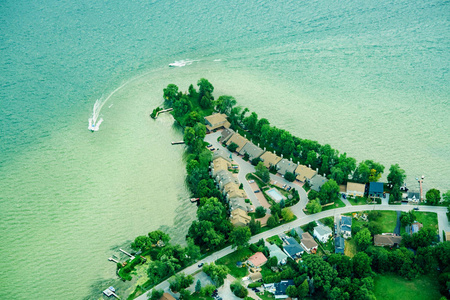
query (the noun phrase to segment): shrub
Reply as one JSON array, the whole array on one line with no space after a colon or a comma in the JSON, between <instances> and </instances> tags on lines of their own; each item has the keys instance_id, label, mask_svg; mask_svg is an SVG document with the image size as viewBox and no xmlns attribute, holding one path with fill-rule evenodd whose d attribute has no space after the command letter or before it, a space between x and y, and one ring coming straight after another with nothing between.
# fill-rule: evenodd
<instances>
[{"instance_id":1,"label":"shrub","mask_svg":"<svg viewBox=\"0 0 450 300\"><path fill-rule=\"evenodd\" d=\"M237 297L242 298L246 297L248 294L248 290L244 287L241 285L239 281L234 281L230 286L231 291L237 296Z\"/></svg>"},{"instance_id":2,"label":"shrub","mask_svg":"<svg viewBox=\"0 0 450 300\"><path fill-rule=\"evenodd\" d=\"M256 218L260 218L264 217L266 213L266 209L264 207L260 206L256 208L255 212L255 216Z\"/></svg>"}]
</instances>

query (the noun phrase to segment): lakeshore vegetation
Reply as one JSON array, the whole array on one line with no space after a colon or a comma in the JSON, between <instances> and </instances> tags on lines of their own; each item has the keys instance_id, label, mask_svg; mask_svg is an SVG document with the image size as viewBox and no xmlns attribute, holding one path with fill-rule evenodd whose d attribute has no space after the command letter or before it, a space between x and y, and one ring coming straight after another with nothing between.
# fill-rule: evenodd
<instances>
[{"instance_id":1,"label":"lakeshore vegetation","mask_svg":"<svg viewBox=\"0 0 450 300\"><path fill-rule=\"evenodd\" d=\"M213 96L214 86L207 80L203 78L197 82L198 90L191 84L187 93L182 93L175 84L170 84L163 90L164 108L173 108L172 115L184 133L183 139L186 146L186 182L194 198L198 198L197 220L193 221L188 231L186 247L170 244L170 237L161 231L155 231L135 239L131 246L137 253L136 260L124 266L118 263L118 274L125 280L130 280L134 266L141 263L143 257L149 257L147 282L136 289L131 299L170 277L170 288L175 292L179 292L181 299L198 299L211 295L216 287L221 285L229 272L239 280L247 274L246 269L236 268L236 262L243 261L255 252L263 252L268 258L270 254L262 239L256 244L247 244L251 236L262 231L261 225L254 217L264 217L266 210L258 207L248 227L233 227L229 219L229 205L209 173L212 154L206 147L204 140L206 133L204 117L216 112L227 114L232 129L256 144L297 163L309 166L329 179L318 192L313 190L309 191L307 208L310 213L320 212L326 204L335 203L339 205L339 185L349 182L366 183L379 180L386 167L368 159L357 164L355 159L326 145L321 145L317 142L292 136L288 131L272 126L266 118L259 119L256 113L236 105L237 101L232 96L220 96L216 101ZM405 238L401 247L394 249L372 246L372 237L383 229L379 221L384 215L373 212L369 214L370 223L354 227L354 257L332 254L322 257L329 245L316 255L305 254L299 263L289 260L286 265L280 266L272 258L262 268L263 282L271 283L286 279L294 279L294 285L288 288L287 294L292 297L305 297L333 299L376 299L380 285L387 283L383 278L391 276L411 281L424 274L436 274L434 286L439 285L441 294L448 296L447 287L450 283L450 246L446 243L435 244L436 230L428 228ZM175 274L204 256L228 245L237 248L236 252L213 263L204 265L203 269L211 278L216 285L202 287L197 283L193 294L185 289L193 283L193 277ZM405 171L397 164L390 166L385 187L391 194L390 202L397 202L401 200L400 188L405 180ZM267 222L269 228L295 218L284 202L271 206L271 216ZM277 172L273 168L267 169L259 159L251 161L257 171L252 176L262 190L269 182L269 172ZM425 195L429 205L441 205L439 190L431 190ZM233 282L232 289L236 295L243 298L247 296L239 282ZM401 216L402 224L411 224L417 217L406 214ZM154 290L149 299L159 299L161 291ZM450 204L450 190L443 195L446 205ZM290 181L296 180L294 174L287 174L285 178ZM232 152L236 150L237 145L232 143L227 147ZM300 198L295 192L291 205L295 204ZM312 231L314 223L305 226L306 231ZM153 111L152 116L163 109L158 107ZM406 248L414 249L416 253Z\"/></svg>"}]
</instances>

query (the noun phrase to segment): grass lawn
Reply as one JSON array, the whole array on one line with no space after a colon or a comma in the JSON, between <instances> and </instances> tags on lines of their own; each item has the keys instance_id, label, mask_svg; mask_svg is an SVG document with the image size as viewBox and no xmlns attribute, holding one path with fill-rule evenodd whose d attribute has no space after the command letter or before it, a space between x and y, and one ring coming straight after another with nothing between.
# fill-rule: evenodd
<instances>
[{"instance_id":1,"label":"grass lawn","mask_svg":"<svg viewBox=\"0 0 450 300\"><path fill-rule=\"evenodd\" d=\"M393 274L387 274L383 275L377 275L374 279L375 286L374 291L375 296L379 299L389 300L390 299L406 299L410 300L433 299L440 299L441 295L439 292L438 280L432 275L425 275L410 281Z\"/></svg>"},{"instance_id":2,"label":"grass lawn","mask_svg":"<svg viewBox=\"0 0 450 300\"><path fill-rule=\"evenodd\" d=\"M349 257L353 257L357 252L356 247L356 243L354 239L344 240L345 246L344 254Z\"/></svg>"},{"instance_id":3,"label":"grass lawn","mask_svg":"<svg viewBox=\"0 0 450 300\"><path fill-rule=\"evenodd\" d=\"M415 211L414 213L418 222L422 223L424 227L422 228L432 228L436 230L437 233L438 229L438 221L437 214L432 212L425 212Z\"/></svg>"},{"instance_id":4,"label":"grass lawn","mask_svg":"<svg viewBox=\"0 0 450 300\"><path fill-rule=\"evenodd\" d=\"M330 227L333 231L334 225L334 217L325 217L327 218L323 218L319 220L320 222L326 226Z\"/></svg>"},{"instance_id":5,"label":"grass lawn","mask_svg":"<svg viewBox=\"0 0 450 300\"><path fill-rule=\"evenodd\" d=\"M380 213L380 217L375 221L369 221L375 223L376 223L380 225L383 233L389 233L393 232L396 226L397 219L397 215L396 211L377 211ZM359 225L362 229L364 226L368 226L369 222L367 222L361 219L358 219L352 218L352 226L355 225ZM343 214L348 216L352 216L352 212L347 214ZM368 213L368 211L357 213L359 214L364 213Z\"/></svg>"},{"instance_id":6,"label":"grass lawn","mask_svg":"<svg viewBox=\"0 0 450 300\"><path fill-rule=\"evenodd\" d=\"M191 300L213 300L215 299L209 296L201 296L198 294L197 293L193 293L189 298Z\"/></svg>"},{"instance_id":7,"label":"grass lawn","mask_svg":"<svg viewBox=\"0 0 450 300\"><path fill-rule=\"evenodd\" d=\"M345 207L345 205L342 201L342 200L339 199L335 201L333 205L325 206L327 207L322 207L322 211L330 210L336 208Z\"/></svg>"},{"instance_id":8,"label":"grass lawn","mask_svg":"<svg viewBox=\"0 0 450 300\"><path fill-rule=\"evenodd\" d=\"M230 274L234 277L239 279L246 276L248 272L247 268L245 267L240 268L236 266L236 262L241 261L245 261L249 256L253 255L253 252L248 248L242 248L244 249L237 250L219 259L215 262L219 265L223 265L227 266L230 270Z\"/></svg>"},{"instance_id":9,"label":"grass lawn","mask_svg":"<svg viewBox=\"0 0 450 300\"><path fill-rule=\"evenodd\" d=\"M271 300L275 299L273 294L266 291L265 290L264 294L258 294L259 298L261 298L263 300Z\"/></svg>"},{"instance_id":10,"label":"grass lawn","mask_svg":"<svg viewBox=\"0 0 450 300\"><path fill-rule=\"evenodd\" d=\"M353 205L366 205L367 203L367 198L363 197L358 197L354 198L352 197L348 197L347 200Z\"/></svg>"},{"instance_id":11,"label":"grass lawn","mask_svg":"<svg viewBox=\"0 0 450 300\"><path fill-rule=\"evenodd\" d=\"M278 235L275 235L266 239L269 243L278 245L282 245L283 243L282 241Z\"/></svg>"}]
</instances>

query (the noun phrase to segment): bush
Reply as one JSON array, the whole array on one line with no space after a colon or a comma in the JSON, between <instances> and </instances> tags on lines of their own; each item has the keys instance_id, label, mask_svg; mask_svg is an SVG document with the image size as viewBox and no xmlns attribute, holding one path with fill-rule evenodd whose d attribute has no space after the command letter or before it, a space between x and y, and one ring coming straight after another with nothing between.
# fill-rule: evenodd
<instances>
[{"instance_id":1,"label":"bush","mask_svg":"<svg viewBox=\"0 0 450 300\"><path fill-rule=\"evenodd\" d=\"M292 182L295 180L296 176L295 174L290 172L286 172L284 176L284 177L287 181Z\"/></svg>"},{"instance_id":2,"label":"bush","mask_svg":"<svg viewBox=\"0 0 450 300\"><path fill-rule=\"evenodd\" d=\"M239 281L234 281L230 286L231 291L237 296L237 297L242 298L246 297L248 294L248 290L244 287L241 285Z\"/></svg>"},{"instance_id":3,"label":"bush","mask_svg":"<svg viewBox=\"0 0 450 300\"><path fill-rule=\"evenodd\" d=\"M235 152L239 146L235 143L233 142L227 147L230 152Z\"/></svg>"},{"instance_id":4,"label":"bush","mask_svg":"<svg viewBox=\"0 0 450 300\"><path fill-rule=\"evenodd\" d=\"M254 288L259 287L264 283L260 282L252 282L254 283L250 283L248 286L248 288Z\"/></svg>"},{"instance_id":5,"label":"bush","mask_svg":"<svg viewBox=\"0 0 450 300\"><path fill-rule=\"evenodd\" d=\"M255 216L256 218L260 218L264 217L266 213L266 209L264 207L260 206L256 208L255 212Z\"/></svg>"}]
</instances>

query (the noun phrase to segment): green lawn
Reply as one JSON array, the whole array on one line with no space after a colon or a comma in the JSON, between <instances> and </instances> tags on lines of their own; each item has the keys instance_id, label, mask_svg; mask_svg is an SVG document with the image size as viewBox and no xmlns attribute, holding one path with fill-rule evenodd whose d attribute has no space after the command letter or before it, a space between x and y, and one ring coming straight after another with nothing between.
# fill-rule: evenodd
<instances>
[{"instance_id":1,"label":"green lawn","mask_svg":"<svg viewBox=\"0 0 450 300\"><path fill-rule=\"evenodd\" d=\"M334 232L334 217L325 217L327 218L323 218L319 220L320 222L326 226L330 227Z\"/></svg>"},{"instance_id":2,"label":"green lawn","mask_svg":"<svg viewBox=\"0 0 450 300\"><path fill-rule=\"evenodd\" d=\"M352 197L348 197L347 199L351 204L352 205L366 205L367 203L367 198L363 197L358 197L354 198Z\"/></svg>"},{"instance_id":3,"label":"green lawn","mask_svg":"<svg viewBox=\"0 0 450 300\"><path fill-rule=\"evenodd\" d=\"M356 244L354 239L347 239L349 240L345 240L345 247L344 254L349 257L353 257L357 252L356 248Z\"/></svg>"},{"instance_id":4,"label":"green lawn","mask_svg":"<svg viewBox=\"0 0 450 300\"><path fill-rule=\"evenodd\" d=\"M273 294L270 293L266 291L265 290L264 294L258 294L259 297L263 300L271 300L275 299Z\"/></svg>"},{"instance_id":5,"label":"green lawn","mask_svg":"<svg viewBox=\"0 0 450 300\"><path fill-rule=\"evenodd\" d=\"M423 275L416 279L410 281L402 278L396 275L387 274L385 275L377 275L374 279L375 284L374 293L377 299L390 300L398 299L419 300L425 299L432 300L441 298L441 294L439 292L439 286L435 276L429 275Z\"/></svg>"},{"instance_id":6,"label":"green lawn","mask_svg":"<svg viewBox=\"0 0 450 300\"><path fill-rule=\"evenodd\" d=\"M393 232L396 226L397 219L397 215L396 211L377 211L382 215L375 221L369 221L375 223L376 223L380 225L383 233L389 233ZM355 225L359 225L362 229L364 226L368 226L369 222L364 221L364 220L352 218L352 226ZM364 211L366 212L358 212L358 216L359 215L363 213L368 213L368 211ZM352 216L352 212L347 214L343 214L345 215Z\"/></svg>"},{"instance_id":7,"label":"green lawn","mask_svg":"<svg viewBox=\"0 0 450 300\"><path fill-rule=\"evenodd\" d=\"M281 246L283 243L279 236L277 235L275 235L266 239L268 243L275 244Z\"/></svg>"},{"instance_id":8,"label":"green lawn","mask_svg":"<svg viewBox=\"0 0 450 300\"><path fill-rule=\"evenodd\" d=\"M432 212L425 212L415 211L414 213L416 216L416 220L421 223L422 223L424 227L422 228L432 228L436 230L437 233L438 229L438 221L437 214Z\"/></svg>"},{"instance_id":9,"label":"green lawn","mask_svg":"<svg viewBox=\"0 0 450 300\"><path fill-rule=\"evenodd\" d=\"M248 273L248 271L246 267L240 268L236 266L236 262L240 261L244 262L249 256L253 255L253 252L248 248L242 248L244 249L237 250L219 259L215 262L219 265L223 265L227 266L230 270L230 274L234 277L236 278L240 278L245 277Z\"/></svg>"},{"instance_id":10,"label":"green lawn","mask_svg":"<svg viewBox=\"0 0 450 300\"><path fill-rule=\"evenodd\" d=\"M330 210L336 208L345 207L345 205L342 201L342 200L339 199L335 201L333 205L325 206L327 207L322 207L322 211Z\"/></svg>"}]
</instances>

